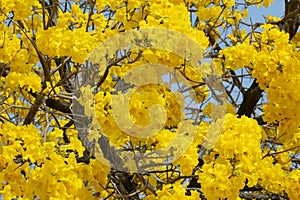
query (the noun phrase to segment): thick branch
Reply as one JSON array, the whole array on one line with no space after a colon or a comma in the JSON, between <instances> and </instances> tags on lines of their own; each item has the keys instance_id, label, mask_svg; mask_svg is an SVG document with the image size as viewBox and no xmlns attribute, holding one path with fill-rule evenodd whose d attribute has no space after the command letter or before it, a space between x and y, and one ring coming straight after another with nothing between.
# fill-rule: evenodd
<instances>
[{"instance_id":1,"label":"thick branch","mask_svg":"<svg viewBox=\"0 0 300 200\"><path fill-rule=\"evenodd\" d=\"M38 111L38 110L42 103L44 97L42 93L38 94L36 99L34 103L31 107L29 112L26 117L24 121L24 125L28 125L28 124L32 123L35 116Z\"/></svg>"},{"instance_id":2,"label":"thick branch","mask_svg":"<svg viewBox=\"0 0 300 200\"><path fill-rule=\"evenodd\" d=\"M243 115L250 117L254 109L262 94L263 90L261 90L258 84L255 79L252 84L250 88L246 91L243 101L237 113L240 118Z\"/></svg>"},{"instance_id":3,"label":"thick branch","mask_svg":"<svg viewBox=\"0 0 300 200\"><path fill-rule=\"evenodd\" d=\"M64 113L71 113L70 107L71 105L71 103L63 100L64 99L58 99L60 100L50 98L46 100L46 105L50 108L60 111Z\"/></svg>"},{"instance_id":4,"label":"thick branch","mask_svg":"<svg viewBox=\"0 0 300 200\"><path fill-rule=\"evenodd\" d=\"M10 70L10 68L9 64L8 64L1 62L0 63L0 76L5 77L7 76Z\"/></svg>"}]
</instances>

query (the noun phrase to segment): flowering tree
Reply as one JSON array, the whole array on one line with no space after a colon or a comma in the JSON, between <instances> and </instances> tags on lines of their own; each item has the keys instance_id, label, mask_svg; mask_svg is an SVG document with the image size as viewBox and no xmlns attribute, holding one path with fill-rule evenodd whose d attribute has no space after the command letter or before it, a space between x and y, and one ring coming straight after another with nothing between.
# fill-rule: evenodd
<instances>
[{"instance_id":1,"label":"flowering tree","mask_svg":"<svg viewBox=\"0 0 300 200\"><path fill-rule=\"evenodd\" d=\"M300 36L298 32L300 5L298 0L285 0L285 11L282 18L266 15L261 22L253 22L248 15L248 9L253 6L269 7L273 0L205 0L201 1L171 0L162 1L154 0L88 0L61 1L55 0L2 0L0 4L1 31L0 38L0 100L1 104L0 117L0 188L5 199L165 199L235 199L298 199L300 195L300 128L300 59L299 48Z\"/></svg>"}]
</instances>

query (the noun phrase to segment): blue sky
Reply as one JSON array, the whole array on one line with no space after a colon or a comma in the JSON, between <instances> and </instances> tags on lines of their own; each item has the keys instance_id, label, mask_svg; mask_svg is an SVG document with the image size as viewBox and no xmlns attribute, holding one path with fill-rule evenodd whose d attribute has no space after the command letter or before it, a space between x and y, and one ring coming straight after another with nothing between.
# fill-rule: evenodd
<instances>
[{"instance_id":1,"label":"blue sky","mask_svg":"<svg viewBox=\"0 0 300 200\"><path fill-rule=\"evenodd\" d=\"M267 16L267 14L269 14L273 16L282 17L284 14L284 0L274 0L274 4L273 2L268 8L266 8L262 6L261 8L257 8L257 6L250 6L248 10L249 17L251 17L253 22L264 22L264 17L262 16Z\"/></svg>"}]
</instances>

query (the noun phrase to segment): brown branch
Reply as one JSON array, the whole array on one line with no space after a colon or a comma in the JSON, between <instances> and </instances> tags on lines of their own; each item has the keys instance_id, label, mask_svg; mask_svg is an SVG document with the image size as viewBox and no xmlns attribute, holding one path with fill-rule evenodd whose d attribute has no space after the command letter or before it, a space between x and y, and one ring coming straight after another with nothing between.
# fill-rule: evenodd
<instances>
[{"instance_id":1,"label":"brown branch","mask_svg":"<svg viewBox=\"0 0 300 200\"><path fill-rule=\"evenodd\" d=\"M45 18L46 20L45 10L46 6L45 5L45 0L41 0L43 1L39 3L43 4L42 5L42 9L43 23L43 27L45 31L46 29L46 25Z\"/></svg>"},{"instance_id":2,"label":"brown branch","mask_svg":"<svg viewBox=\"0 0 300 200\"><path fill-rule=\"evenodd\" d=\"M70 70L65 61L68 59L59 58L55 58L55 62L57 66L59 71L60 79L59 84L57 82L57 86L58 85L62 84L62 85L64 88L68 93L72 93L74 89L74 85L70 79L72 77L72 73L71 75Z\"/></svg>"},{"instance_id":3,"label":"brown branch","mask_svg":"<svg viewBox=\"0 0 300 200\"><path fill-rule=\"evenodd\" d=\"M8 64L1 62L0 63L0 76L5 77L9 74L10 68L9 64Z\"/></svg>"},{"instance_id":4,"label":"brown branch","mask_svg":"<svg viewBox=\"0 0 300 200\"><path fill-rule=\"evenodd\" d=\"M285 32L289 33L289 39L291 40L297 32L300 22L299 16L300 10L300 2L297 0L292 0L290 1L285 1L285 15L282 20L278 23L281 28L284 28ZM298 18L297 16L298 14Z\"/></svg>"},{"instance_id":5,"label":"brown branch","mask_svg":"<svg viewBox=\"0 0 300 200\"><path fill-rule=\"evenodd\" d=\"M27 125L33 122L35 116L42 103L44 97L42 93L41 93L39 94L38 94L36 99L34 103L31 107L29 112L26 117L23 124L26 125Z\"/></svg>"},{"instance_id":6,"label":"brown branch","mask_svg":"<svg viewBox=\"0 0 300 200\"><path fill-rule=\"evenodd\" d=\"M71 113L71 108L70 110L71 103L63 100L64 99L56 99L50 98L46 100L46 105L50 108L57 110L64 113L69 114Z\"/></svg>"},{"instance_id":7,"label":"brown branch","mask_svg":"<svg viewBox=\"0 0 300 200\"><path fill-rule=\"evenodd\" d=\"M96 2L95 1L91 1L90 6L90 12L89 13L87 22L86 27L86 32L88 32L89 24L91 20L93 13L94 15L93 10Z\"/></svg>"},{"instance_id":8,"label":"brown branch","mask_svg":"<svg viewBox=\"0 0 300 200\"><path fill-rule=\"evenodd\" d=\"M242 103L237 113L240 118L243 115L250 117L254 109L262 94L263 90L261 90L258 84L255 79L250 87L246 92Z\"/></svg>"},{"instance_id":9,"label":"brown branch","mask_svg":"<svg viewBox=\"0 0 300 200\"><path fill-rule=\"evenodd\" d=\"M71 108L70 110L71 103L62 99L56 99L55 95L53 98L47 98L45 102L48 107L59 111L67 114L70 113L71 113ZM37 94L32 92L32 91L27 92L32 96L37 99L38 97L38 95Z\"/></svg>"},{"instance_id":10,"label":"brown branch","mask_svg":"<svg viewBox=\"0 0 300 200\"><path fill-rule=\"evenodd\" d=\"M58 7L58 1L56 0L54 0L54 4L53 1L50 1L50 6L54 7L52 9L52 11L49 6L49 10L51 10L50 15L48 19L47 26L46 24L45 30L46 30L53 25L54 18L56 13L57 13ZM51 5L52 4L54 5Z\"/></svg>"},{"instance_id":11,"label":"brown branch","mask_svg":"<svg viewBox=\"0 0 300 200\"><path fill-rule=\"evenodd\" d=\"M299 4L298 0L292 0L289 2L285 1L285 15L283 19L282 18L281 22L284 23L288 20L295 17L300 13L300 2Z\"/></svg>"}]
</instances>

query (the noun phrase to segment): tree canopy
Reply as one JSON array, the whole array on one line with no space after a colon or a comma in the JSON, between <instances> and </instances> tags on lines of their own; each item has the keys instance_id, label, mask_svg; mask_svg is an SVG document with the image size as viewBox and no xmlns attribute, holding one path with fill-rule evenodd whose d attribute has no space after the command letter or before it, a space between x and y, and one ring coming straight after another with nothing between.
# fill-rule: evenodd
<instances>
[{"instance_id":1,"label":"tree canopy","mask_svg":"<svg viewBox=\"0 0 300 200\"><path fill-rule=\"evenodd\" d=\"M5 199L202 199L298 199L300 195L300 66L300 34L298 28L300 21L300 0L285 0L282 14L275 16L263 12L262 21L252 21L250 7L268 8L274 0L105 0L0 0L0 6L0 174L0 191Z\"/></svg>"}]
</instances>

